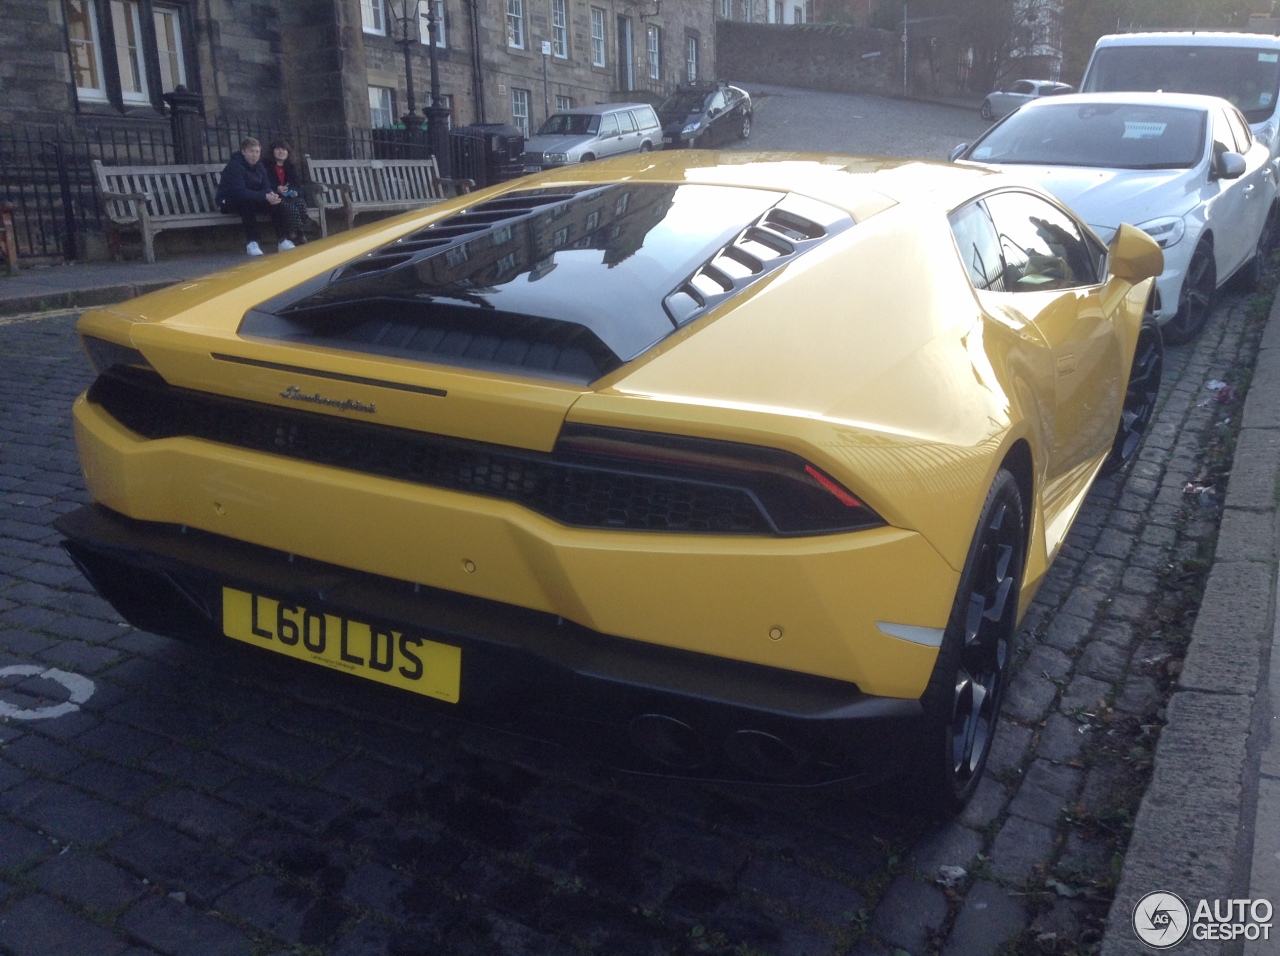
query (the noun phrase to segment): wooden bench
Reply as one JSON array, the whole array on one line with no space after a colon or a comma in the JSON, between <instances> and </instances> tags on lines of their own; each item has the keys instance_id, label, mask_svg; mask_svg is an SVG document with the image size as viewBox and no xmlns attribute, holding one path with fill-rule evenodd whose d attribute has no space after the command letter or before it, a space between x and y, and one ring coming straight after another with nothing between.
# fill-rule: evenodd
<instances>
[{"instance_id":1,"label":"wooden bench","mask_svg":"<svg viewBox=\"0 0 1280 956\"><path fill-rule=\"evenodd\" d=\"M347 229L353 228L356 215L363 212L387 213L411 211L471 191L474 184L470 179L441 179L435 158L418 160L402 159L314 159L309 155L304 155L305 179L325 190L318 198L322 209L342 209Z\"/></svg>"},{"instance_id":2,"label":"wooden bench","mask_svg":"<svg viewBox=\"0 0 1280 956\"><path fill-rule=\"evenodd\" d=\"M191 164L132 166L106 166L99 160L92 160L95 179L107 218L117 227L135 227L141 230L145 262L155 262L154 239L163 230L226 225L239 222L239 217L219 211L215 198L223 164ZM308 216L319 224L322 237L328 233L323 211L315 202L308 200Z\"/></svg>"}]
</instances>

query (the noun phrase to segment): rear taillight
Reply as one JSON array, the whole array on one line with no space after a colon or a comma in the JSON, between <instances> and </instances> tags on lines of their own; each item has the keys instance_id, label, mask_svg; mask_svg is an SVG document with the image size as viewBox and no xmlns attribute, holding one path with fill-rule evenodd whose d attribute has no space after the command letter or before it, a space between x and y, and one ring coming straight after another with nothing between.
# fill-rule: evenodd
<instances>
[{"instance_id":1,"label":"rear taillight","mask_svg":"<svg viewBox=\"0 0 1280 956\"><path fill-rule=\"evenodd\" d=\"M740 490L754 500L774 532L785 536L842 532L884 525L883 519L833 477L797 455L776 449L734 442L583 425L565 425L553 454L557 460L587 468L673 479Z\"/></svg>"}]
</instances>

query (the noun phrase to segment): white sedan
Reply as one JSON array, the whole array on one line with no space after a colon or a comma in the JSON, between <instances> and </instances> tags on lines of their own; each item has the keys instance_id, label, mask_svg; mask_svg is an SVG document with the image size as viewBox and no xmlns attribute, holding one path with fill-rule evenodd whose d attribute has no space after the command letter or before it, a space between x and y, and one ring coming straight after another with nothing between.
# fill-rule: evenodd
<instances>
[{"instance_id":1,"label":"white sedan","mask_svg":"<svg viewBox=\"0 0 1280 956\"><path fill-rule=\"evenodd\" d=\"M1073 88L1066 83L1044 80L1019 79L989 93L984 99L980 109L981 117L989 121L1003 116L1036 98L1070 93Z\"/></svg>"},{"instance_id":2,"label":"white sedan","mask_svg":"<svg viewBox=\"0 0 1280 956\"><path fill-rule=\"evenodd\" d=\"M1238 272L1245 288L1257 286L1276 215L1277 185L1272 176L1268 148L1254 139L1241 113L1225 99L1192 94L1122 93L1066 95L1029 103L986 132L974 144L955 148L951 158L959 162L1008 170L1017 169L1075 210L1104 242L1109 242L1122 222L1133 223L1153 237L1164 250L1165 267L1152 292L1150 308L1170 345L1188 342L1205 326L1216 290Z\"/></svg>"}]
</instances>

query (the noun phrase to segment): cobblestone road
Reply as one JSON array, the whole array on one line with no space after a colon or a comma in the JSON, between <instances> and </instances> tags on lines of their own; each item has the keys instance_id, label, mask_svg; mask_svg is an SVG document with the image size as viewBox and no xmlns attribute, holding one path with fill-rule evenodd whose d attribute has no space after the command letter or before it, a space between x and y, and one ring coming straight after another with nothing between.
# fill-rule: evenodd
<instances>
[{"instance_id":1,"label":"cobblestone road","mask_svg":"<svg viewBox=\"0 0 1280 956\"><path fill-rule=\"evenodd\" d=\"M1058 953L1096 937L1117 872L1113 854L1151 746L1162 684L1176 671L1184 631L1179 600L1213 545L1212 493L1184 496L1184 485L1205 477L1200 450L1235 406L1214 401L1205 384L1214 378L1245 385L1265 312L1252 299L1226 295L1200 340L1169 352L1159 415L1131 476L1099 483L1025 623L1020 664L988 774L963 817L941 825L901 815L866 795L749 790L620 776L543 746L455 724L394 693L235 646L185 644L127 628L91 591L60 550L51 519L85 502L67 409L91 376L74 338L73 313L0 320L0 685L0 855L0 951L15 956L144 954L693 954L988 954L1017 937L1024 953ZM32 720L29 712L78 702L60 716Z\"/></svg>"}]
</instances>

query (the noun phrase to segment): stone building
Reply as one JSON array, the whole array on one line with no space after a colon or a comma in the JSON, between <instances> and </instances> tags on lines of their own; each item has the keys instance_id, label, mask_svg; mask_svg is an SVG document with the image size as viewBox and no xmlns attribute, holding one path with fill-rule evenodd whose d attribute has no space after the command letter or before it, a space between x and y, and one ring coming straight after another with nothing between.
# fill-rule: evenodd
<instances>
[{"instance_id":1,"label":"stone building","mask_svg":"<svg viewBox=\"0 0 1280 956\"><path fill-rule=\"evenodd\" d=\"M164 96L180 85L197 92L207 121L252 117L280 129L309 122L370 128L398 124L410 108L405 51L417 111L430 102L429 16L435 15L439 92L454 124L509 123L533 129L555 108L621 99L658 98L681 81L715 77L714 11L710 3L691 0L424 0L408 4L408 21L401 0L4 0L6 28L0 39L0 123L142 124L161 121L168 110Z\"/></svg>"}]
</instances>

